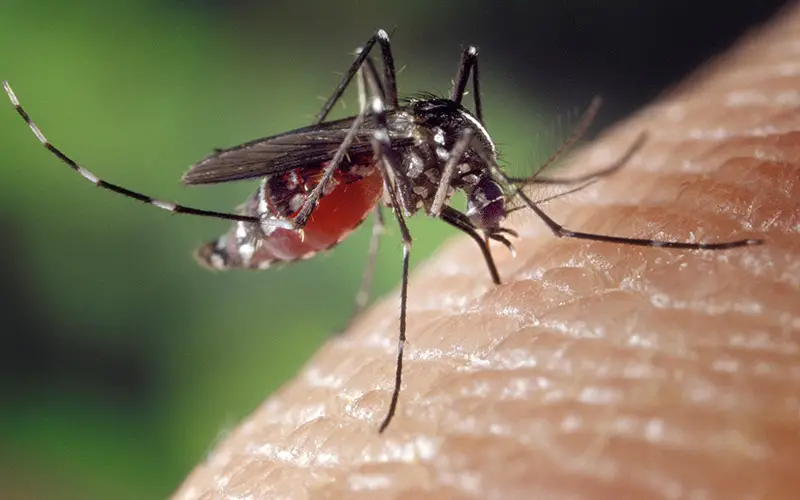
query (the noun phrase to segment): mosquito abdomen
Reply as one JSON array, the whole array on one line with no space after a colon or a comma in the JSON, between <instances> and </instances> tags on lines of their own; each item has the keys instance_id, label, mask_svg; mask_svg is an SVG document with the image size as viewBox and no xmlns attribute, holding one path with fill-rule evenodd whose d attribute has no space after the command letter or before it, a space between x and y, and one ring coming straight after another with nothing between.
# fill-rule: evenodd
<instances>
[{"instance_id":1,"label":"mosquito abdomen","mask_svg":"<svg viewBox=\"0 0 800 500\"><path fill-rule=\"evenodd\" d=\"M249 199L244 208L244 213L262 219L262 225L242 222L234 224L230 231L219 238L202 246L195 254L202 265L218 270L237 268L263 269L275 262L288 262L309 258L338 244L363 222L379 201L383 187L383 178L374 164L349 165L336 172L331 182L332 187L320 200L302 231L291 228L291 221L300 209L308 194L319 182L318 169L303 168L265 179L257 193Z\"/></svg>"}]
</instances>

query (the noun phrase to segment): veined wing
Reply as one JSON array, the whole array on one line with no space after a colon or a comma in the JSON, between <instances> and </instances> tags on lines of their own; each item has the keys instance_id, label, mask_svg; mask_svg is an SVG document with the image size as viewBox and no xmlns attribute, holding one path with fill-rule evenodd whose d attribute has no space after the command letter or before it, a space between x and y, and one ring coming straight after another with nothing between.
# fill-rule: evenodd
<instances>
[{"instance_id":1,"label":"veined wing","mask_svg":"<svg viewBox=\"0 0 800 500\"><path fill-rule=\"evenodd\" d=\"M182 182L191 185L218 183L262 177L267 175L283 173L300 167L318 165L323 162L331 160L350 129L356 117L350 117L339 120L326 122L255 140L227 149L216 152L193 166L183 177ZM349 155L356 155L372 151L371 140L374 127L369 120L362 127L348 151ZM408 126L389 131L393 147L404 147L410 145L412 140ZM393 123L391 114L388 122Z\"/></svg>"}]
</instances>

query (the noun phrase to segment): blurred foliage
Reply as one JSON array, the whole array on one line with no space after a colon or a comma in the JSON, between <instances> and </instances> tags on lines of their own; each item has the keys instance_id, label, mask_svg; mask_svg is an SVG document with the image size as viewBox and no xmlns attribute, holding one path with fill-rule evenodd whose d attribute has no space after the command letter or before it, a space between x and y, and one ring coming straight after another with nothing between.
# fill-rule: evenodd
<instances>
[{"instance_id":1,"label":"blurred foliage","mask_svg":"<svg viewBox=\"0 0 800 500\"><path fill-rule=\"evenodd\" d=\"M162 498L168 495L214 443L298 370L327 336L347 319L361 275L369 231L364 227L331 253L286 268L261 272L208 273L189 257L194 247L228 229L225 222L171 215L93 188L39 145L10 105L0 105L0 314L0 398L0 498ZM542 115L581 108L599 88L607 98L606 117L614 117L658 91L666 82L647 82L648 71L668 73L677 42L691 46L694 65L705 56L687 29L672 41L654 26L683 12L676 5L685 3L699 16L697 2L622 2L592 8L593 2L386 2L224 2L3 0L0 32L0 79L8 79L26 108L51 141L100 177L167 200L223 211L238 205L256 186L252 182L188 189L178 183L184 169L213 150L308 124L351 60L350 52L380 26L392 31L401 92L409 94L422 90L445 94L456 69L459 53L468 42L480 45L486 119L509 164L527 172L551 150L538 133ZM410 224L415 240L412 264L418 263L454 231L438 222L417 216ZM400 278L400 245L394 231L385 239L379 260L375 296L385 295ZM356 103L352 92L337 115L353 114ZM570 118L561 127L545 126L556 139L566 135ZM717 27L728 26L711 10ZM560 70L548 73L544 59ZM635 44L622 26L636 32ZM675 25L665 21L664 28L675 34Z\"/></svg>"}]
</instances>

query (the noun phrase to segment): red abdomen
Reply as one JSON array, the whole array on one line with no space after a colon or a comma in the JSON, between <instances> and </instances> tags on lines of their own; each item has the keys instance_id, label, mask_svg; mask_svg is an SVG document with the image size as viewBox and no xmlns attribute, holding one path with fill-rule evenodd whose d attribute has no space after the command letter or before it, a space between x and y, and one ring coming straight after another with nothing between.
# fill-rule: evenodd
<instances>
[{"instance_id":1,"label":"red abdomen","mask_svg":"<svg viewBox=\"0 0 800 500\"><path fill-rule=\"evenodd\" d=\"M353 163L337 170L308 221L302 233L283 227L295 217L310 193L318 185L324 166L299 168L282 174L266 178L255 195L247 201L242 213L258 217L266 222L260 226L241 222L236 222L230 231L217 240L209 243L199 249L197 255L201 263L215 269L242 268L265 268L274 262L287 262L311 257L318 252L329 249L341 241L365 219L380 200L383 187L383 180L370 155L353 158Z\"/></svg>"}]
</instances>

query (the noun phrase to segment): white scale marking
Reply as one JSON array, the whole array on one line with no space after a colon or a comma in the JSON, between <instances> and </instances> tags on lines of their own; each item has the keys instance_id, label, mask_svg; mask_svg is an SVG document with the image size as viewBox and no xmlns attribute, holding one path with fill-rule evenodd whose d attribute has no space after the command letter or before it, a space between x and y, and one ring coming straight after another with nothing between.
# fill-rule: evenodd
<instances>
[{"instance_id":1,"label":"white scale marking","mask_svg":"<svg viewBox=\"0 0 800 500\"><path fill-rule=\"evenodd\" d=\"M240 244L238 247L238 251L242 260L243 264L247 267L249 267L252 257L255 251L255 247L250 242L245 244Z\"/></svg>"},{"instance_id":2,"label":"white scale marking","mask_svg":"<svg viewBox=\"0 0 800 500\"><path fill-rule=\"evenodd\" d=\"M245 240L247 237L247 229L246 225L242 222L238 222L236 226L235 237L236 235L237 243L238 243Z\"/></svg>"},{"instance_id":3,"label":"white scale marking","mask_svg":"<svg viewBox=\"0 0 800 500\"><path fill-rule=\"evenodd\" d=\"M3 86L10 99L12 103L15 107L20 107L20 103L15 94L11 88L8 82L4 80L3 82Z\"/></svg>"},{"instance_id":4,"label":"white scale marking","mask_svg":"<svg viewBox=\"0 0 800 500\"><path fill-rule=\"evenodd\" d=\"M375 130L373 133L374 138L380 142L385 143L389 141L389 136L384 130L380 129L379 130Z\"/></svg>"},{"instance_id":5,"label":"white scale marking","mask_svg":"<svg viewBox=\"0 0 800 500\"><path fill-rule=\"evenodd\" d=\"M441 128L437 127L434 136L434 141L438 144L443 146L445 143L444 131Z\"/></svg>"},{"instance_id":6,"label":"white scale marking","mask_svg":"<svg viewBox=\"0 0 800 500\"><path fill-rule=\"evenodd\" d=\"M211 255L210 259L210 263L213 268L221 270L225 268L225 266L224 259L219 255L215 253Z\"/></svg>"},{"instance_id":7,"label":"white scale marking","mask_svg":"<svg viewBox=\"0 0 800 500\"><path fill-rule=\"evenodd\" d=\"M158 200L155 200L155 199L150 202L152 205L165 210L171 211L175 211L176 209L176 205L175 203Z\"/></svg>"},{"instance_id":8,"label":"white scale marking","mask_svg":"<svg viewBox=\"0 0 800 500\"><path fill-rule=\"evenodd\" d=\"M496 150L495 145L489 136L488 132L485 128L477 119L477 118L466 112L461 111L462 117L469 121L480 133L485 139L488 144L489 144L493 158L496 157Z\"/></svg>"},{"instance_id":9,"label":"white scale marking","mask_svg":"<svg viewBox=\"0 0 800 500\"><path fill-rule=\"evenodd\" d=\"M99 184L100 180L93 174L89 171L83 168L79 167L77 171L82 176L94 184Z\"/></svg>"},{"instance_id":10,"label":"white scale marking","mask_svg":"<svg viewBox=\"0 0 800 500\"><path fill-rule=\"evenodd\" d=\"M384 109L384 105L382 100L378 97L373 97L372 100L371 104L373 112L374 113L379 113L383 112Z\"/></svg>"},{"instance_id":11,"label":"white scale marking","mask_svg":"<svg viewBox=\"0 0 800 500\"><path fill-rule=\"evenodd\" d=\"M47 145L49 144L49 142L44 135L39 129L36 125L32 124L34 123L30 121L29 126L32 131L37 138L42 144Z\"/></svg>"}]
</instances>

